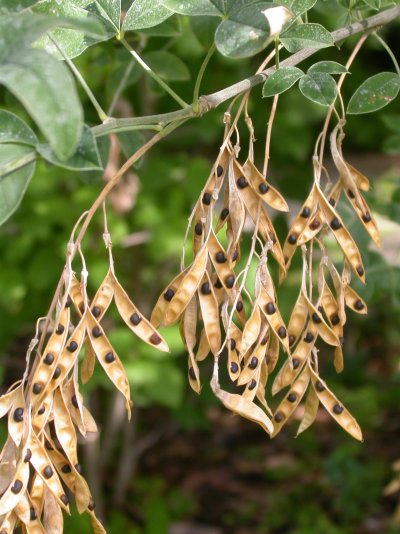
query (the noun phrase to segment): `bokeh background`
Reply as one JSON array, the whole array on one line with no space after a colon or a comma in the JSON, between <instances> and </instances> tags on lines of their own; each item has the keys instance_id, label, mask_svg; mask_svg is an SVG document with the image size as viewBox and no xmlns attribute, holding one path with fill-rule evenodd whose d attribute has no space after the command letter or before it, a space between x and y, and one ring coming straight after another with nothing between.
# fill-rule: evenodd
<instances>
[{"instance_id":1,"label":"bokeh background","mask_svg":"<svg viewBox=\"0 0 400 534\"><path fill-rule=\"evenodd\" d=\"M98 511L110 533L183 534L280 534L390 534L400 531L394 521L398 494L384 495L384 489L395 476L392 465L400 456L400 332L400 100L374 114L348 117L344 150L346 158L370 178L372 187L367 196L382 229L383 250L372 249L360 224L344 211L349 226L361 248L367 269L367 286L356 288L369 305L368 317L349 313L345 340L345 371L335 376L329 353L322 351L324 374L329 385L362 425L365 443L356 443L321 410L313 427L294 440L301 413L297 412L292 422L272 442L259 427L225 411L211 393L208 383L211 369L207 361L202 367L202 393L198 397L187 384L187 359L176 327L164 332L172 351L164 355L138 342L111 313L109 320L110 337L128 372L134 404L133 420L128 424L122 401L99 368L84 390L86 401L97 421L101 433L80 446L82 468L94 494ZM224 106L186 124L152 150L127 176L109 199L109 222L118 276L137 305L148 316L162 288L178 273L182 242L188 216L213 163L222 140ZM3 391L24 373L26 350L38 317L45 315L64 262L65 249L72 226L97 195L105 178L99 173L74 173L40 164L19 210L0 230L0 380ZM296 87L280 98L271 144L270 179L284 195L294 212L310 188L312 151L327 110L305 100ZM167 37L145 33L131 37L131 44L153 55L153 66L187 102L191 100L194 80L205 53L206 28L185 21ZM105 109L109 106L130 57L115 41L88 49L75 62ZM153 114L175 109L175 104L134 66L125 89L116 105L115 116ZM233 62L215 53L203 81L201 93L211 93L254 73L263 57ZM383 70L394 70L389 57L371 37L360 53L342 90L345 101L365 78ZM95 292L107 269L107 255L103 246L101 217L95 219L84 242L90 289ZM261 162L270 100L262 100L260 86L252 92L249 109L256 130L256 161ZM294 261L288 282L278 295L286 320L296 297L300 276L300 264ZM340 47L319 52L316 58L345 62L356 41L354 37ZM65 523L65 532L91 532L87 519L74 513ZM18 102L0 87L0 106L24 116ZM119 140L128 156L141 141L139 134L124 134ZM173 53L187 66L182 70L156 57L159 49ZM381 32L397 54L399 23ZM337 17L346 15L322 3L328 29L337 25ZM286 235L289 219L281 215L273 220L281 240ZM87 123L97 124L95 113L83 93ZM102 157L107 161L109 146L104 138ZM244 154L248 135L241 125ZM112 152L110 164L118 164L118 153ZM1 425L1 439L5 440L5 426Z\"/></svg>"}]
</instances>

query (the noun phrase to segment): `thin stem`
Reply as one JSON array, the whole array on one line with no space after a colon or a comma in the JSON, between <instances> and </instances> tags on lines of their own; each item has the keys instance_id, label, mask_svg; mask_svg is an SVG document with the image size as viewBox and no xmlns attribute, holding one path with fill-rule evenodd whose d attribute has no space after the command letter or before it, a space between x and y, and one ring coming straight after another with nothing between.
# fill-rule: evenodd
<instances>
[{"instance_id":1,"label":"thin stem","mask_svg":"<svg viewBox=\"0 0 400 534\"><path fill-rule=\"evenodd\" d=\"M396 71L400 76L400 68L396 58L391 49L388 45L377 32L373 32L373 34L387 52L389 55L394 65Z\"/></svg>"},{"instance_id":2,"label":"thin stem","mask_svg":"<svg viewBox=\"0 0 400 534\"><path fill-rule=\"evenodd\" d=\"M267 173L269 160L270 156L270 145L272 130L273 123L275 116L276 111L279 97L279 95L275 95L273 99L271 110L268 122L267 129L266 137L265 152L263 168L263 176L266 177Z\"/></svg>"},{"instance_id":3,"label":"thin stem","mask_svg":"<svg viewBox=\"0 0 400 534\"><path fill-rule=\"evenodd\" d=\"M195 113L198 113L199 109L199 91L201 82L206 68L216 48L214 42L209 49L202 63L197 76L194 89L192 108Z\"/></svg>"},{"instance_id":4,"label":"thin stem","mask_svg":"<svg viewBox=\"0 0 400 534\"><path fill-rule=\"evenodd\" d=\"M277 37L275 37L275 66L276 70L278 70L280 65L279 64L279 48L280 50L279 43L279 38Z\"/></svg>"},{"instance_id":5,"label":"thin stem","mask_svg":"<svg viewBox=\"0 0 400 534\"><path fill-rule=\"evenodd\" d=\"M144 70L148 74L169 94L174 98L174 99L182 108L186 108L188 105L175 91L156 74L130 45L124 38L120 40L123 45L130 53Z\"/></svg>"}]
</instances>

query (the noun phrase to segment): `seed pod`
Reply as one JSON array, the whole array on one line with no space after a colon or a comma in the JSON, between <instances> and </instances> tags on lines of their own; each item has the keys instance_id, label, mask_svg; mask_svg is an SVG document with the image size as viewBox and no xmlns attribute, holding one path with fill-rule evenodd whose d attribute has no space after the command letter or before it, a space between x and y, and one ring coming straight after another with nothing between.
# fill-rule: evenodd
<instances>
[{"instance_id":1,"label":"seed pod","mask_svg":"<svg viewBox=\"0 0 400 534\"><path fill-rule=\"evenodd\" d=\"M114 295L115 301L119 314L127 325L132 331L135 334L147 344L165 352L169 352L168 346L165 340L160 335L153 325L143 316L130 299L115 277L115 291ZM96 325L94 317L91 314L89 322L91 324ZM132 318L137 316L142 317L139 323ZM98 355L93 342L93 337L90 332L93 347ZM103 366L103 359L101 362Z\"/></svg>"},{"instance_id":2,"label":"seed pod","mask_svg":"<svg viewBox=\"0 0 400 534\"><path fill-rule=\"evenodd\" d=\"M4 417L10 410L14 404L15 399L20 398L20 394L19 390L22 389L22 383L15 388L15 383L8 391L8 392L0 396L0 418Z\"/></svg>"},{"instance_id":3,"label":"seed pod","mask_svg":"<svg viewBox=\"0 0 400 534\"><path fill-rule=\"evenodd\" d=\"M339 313L339 308L337 303L328 285L324 283L320 301L330 326L335 333L337 337L342 336L343 334L343 327L341 323L341 319Z\"/></svg>"},{"instance_id":4,"label":"seed pod","mask_svg":"<svg viewBox=\"0 0 400 534\"><path fill-rule=\"evenodd\" d=\"M16 514L13 512L8 513L1 522L1 528L0 533L2 529L3 530L5 534L13 533L18 519Z\"/></svg>"},{"instance_id":5,"label":"seed pod","mask_svg":"<svg viewBox=\"0 0 400 534\"><path fill-rule=\"evenodd\" d=\"M274 188L272 186L257 169L253 162L252 163L248 158L243 166L245 174L254 190L260 198L273 208L277 210L287 212L289 209L285 200L281 194Z\"/></svg>"},{"instance_id":6,"label":"seed pod","mask_svg":"<svg viewBox=\"0 0 400 534\"><path fill-rule=\"evenodd\" d=\"M50 491L46 490L44 496L43 519L44 532L54 534L62 534L63 530L63 516L62 511L57 501L53 495Z\"/></svg>"},{"instance_id":7,"label":"seed pod","mask_svg":"<svg viewBox=\"0 0 400 534\"><path fill-rule=\"evenodd\" d=\"M289 320L288 327L288 331L289 339L291 335L296 340L289 346L293 346L303 331L307 321L308 315L308 306L301 290L294 306Z\"/></svg>"},{"instance_id":8,"label":"seed pod","mask_svg":"<svg viewBox=\"0 0 400 534\"><path fill-rule=\"evenodd\" d=\"M256 396L259 385L260 379L260 368L258 368L253 376L246 385L246 386L242 394L242 398L251 401L253 401Z\"/></svg>"},{"instance_id":9,"label":"seed pod","mask_svg":"<svg viewBox=\"0 0 400 534\"><path fill-rule=\"evenodd\" d=\"M202 361L207 357L210 352L210 348L206 332L204 328L203 328L200 335L200 339L197 351L195 357L195 358L197 362Z\"/></svg>"},{"instance_id":10,"label":"seed pod","mask_svg":"<svg viewBox=\"0 0 400 534\"><path fill-rule=\"evenodd\" d=\"M207 272L206 271L201 282L208 285L210 293L204 294L200 289L198 292L198 296L200 304L201 313L210 349L213 354L216 355L220 349L221 345L221 336L219 320L219 314L218 303L213 288L213 286Z\"/></svg>"},{"instance_id":11,"label":"seed pod","mask_svg":"<svg viewBox=\"0 0 400 534\"><path fill-rule=\"evenodd\" d=\"M84 302L84 295L85 289L76 276L74 272L73 274L72 272L71 283L68 294L71 299L78 314L81 315L85 305Z\"/></svg>"},{"instance_id":12,"label":"seed pod","mask_svg":"<svg viewBox=\"0 0 400 534\"><path fill-rule=\"evenodd\" d=\"M96 356L90 341L91 340L87 338L85 341L85 349L83 358L81 364L80 368L81 376L82 383L85 384L89 381L93 374L95 366Z\"/></svg>"},{"instance_id":13,"label":"seed pod","mask_svg":"<svg viewBox=\"0 0 400 534\"><path fill-rule=\"evenodd\" d=\"M266 344L266 357L268 361L267 365L268 367L268 373L272 373L275 368L278 361L279 355L279 339L271 329L269 343Z\"/></svg>"},{"instance_id":14,"label":"seed pod","mask_svg":"<svg viewBox=\"0 0 400 534\"><path fill-rule=\"evenodd\" d=\"M268 376L268 370L267 365L265 357L261 363L260 370L260 376L256 395L257 399L262 405L269 416L272 418L273 414L265 398L266 394L265 391L265 387L267 382Z\"/></svg>"},{"instance_id":15,"label":"seed pod","mask_svg":"<svg viewBox=\"0 0 400 534\"><path fill-rule=\"evenodd\" d=\"M91 306L92 315L100 322L111 303L113 299L114 295L115 287L115 279L111 270L109 270L97 291L92 301Z\"/></svg>"},{"instance_id":16,"label":"seed pod","mask_svg":"<svg viewBox=\"0 0 400 534\"><path fill-rule=\"evenodd\" d=\"M269 293L268 294L263 284L261 287L259 300L260 304L260 308L264 316L270 325L272 329L276 335L279 339L284 348L285 352L290 353L289 343L287 334L287 330L284 324L283 320L279 311L276 303L274 303L275 310L274 313L268 313L267 308L269 304L273 303L273 297Z\"/></svg>"},{"instance_id":17,"label":"seed pod","mask_svg":"<svg viewBox=\"0 0 400 534\"><path fill-rule=\"evenodd\" d=\"M238 244L241 237L246 215L245 208L239 192L242 190L236 183L240 180L244 180L244 172L236 160L231 157L228 166L229 205L228 203L229 213L229 219L231 227L233 240L232 241L231 246L235 247ZM245 189L249 189L247 186Z\"/></svg>"},{"instance_id":18,"label":"seed pod","mask_svg":"<svg viewBox=\"0 0 400 534\"><path fill-rule=\"evenodd\" d=\"M208 251L212 262L216 271L218 278L222 284L226 292L229 294L234 287L236 290L235 277L229 261L223 262L218 261L218 258L222 257L221 255L228 257L225 251L212 230L211 230L208 242Z\"/></svg>"},{"instance_id":19,"label":"seed pod","mask_svg":"<svg viewBox=\"0 0 400 534\"><path fill-rule=\"evenodd\" d=\"M347 284L344 289L344 296L346 305L354 311L360 314L367 314L368 312L367 306L364 300Z\"/></svg>"},{"instance_id":20,"label":"seed pod","mask_svg":"<svg viewBox=\"0 0 400 534\"><path fill-rule=\"evenodd\" d=\"M8 399L5 404L11 404L11 409L9 410L8 423L8 434L18 448L22 439L24 428L24 419L26 416L26 408L24 394L22 384L19 386L6 396Z\"/></svg>"},{"instance_id":21,"label":"seed pod","mask_svg":"<svg viewBox=\"0 0 400 534\"><path fill-rule=\"evenodd\" d=\"M340 346L340 342L335 332L330 327L326 322L321 313L311 302L303 291L303 296L307 304L309 313L317 329L318 333L324 340L327 343L334 346Z\"/></svg>"},{"instance_id":22,"label":"seed pod","mask_svg":"<svg viewBox=\"0 0 400 534\"><path fill-rule=\"evenodd\" d=\"M196 337L197 315L197 303L195 295L186 308L184 312L180 323L181 329L181 336L184 343L188 351L193 351L196 344Z\"/></svg>"},{"instance_id":23,"label":"seed pod","mask_svg":"<svg viewBox=\"0 0 400 534\"><path fill-rule=\"evenodd\" d=\"M340 345L339 347L335 347L334 352L334 357L333 361L336 372L338 373L342 372L344 368L343 355L342 347Z\"/></svg>"},{"instance_id":24,"label":"seed pod","mask_svg":"<svg viewBox=\"0 0 400 534\"><path fill-rule=\"evenodd\" d=\"M77 439L74 425L73 424L69 412L59 389L54 392L53 412L54 414L54 424L55 430L58 440L64 451L66 456L71 464L75 466L78 462L77 453Z\"/></svg>"},{"instance_id":25,"label":"seed pod","mask_svg":"<svg viewBox=\"0 0 400 534\"><path fill-rule=\"evenodd\" d=\"M197 363L195 360L194 355L189 352L188 359L188 373L189 383L192 388L195 392L199 394L201 389L201 387L199 375L199 371Z\"/></svg>"},{"instance_id":26,"label":"seed pod","mask_svg":"<svg viewBox=\"0 0 400 534\"><path fill-rule=\"evenodd\" d=\"M309 366L312 384L320 401L333 418L341 425L344 430L357 440L362 441L363 439L361 429L356 421L346 408L343 407L336 397L327 387L323 382L324 389L317 387L317 382L320 383L322 382L318 375L312 370L311 366ZM336 409L337 405L341 410L339 414Z\"/></svg>"},{"instance_id":27,"label":"seed pod","mask_svg":"<svg viewBox=\"0 0 400 534\"><path fill-rule=\"evenodd\" d=\"M257 377L260 378L260 367L265 358L265 345L262 345L260 340L253 350L249 350L249 355L245 358L244 363L244 367L238 379L237 384L239 386L244 385L250 383L252 379L256 379L257 383L258 383ZM264 331L263 334L267 331L268 327L264 327ZM261 339L265 336L262 334Z\"/></svg>"},{"instance_id":28,"label":"seed pod","mask_svg":"<svg viewBox=\"0 0 400 534\"><path fill-rule=\"evenodd\" d=\"M30 481L30 485L29 498L33 507L37 511L37 515L40 517L43 504L44 490L45 486L42 478L35 472L33 472Z\"/></svg>"},{"instance_id":29,"label":"seed pod","mask_svg":"<svg viewBox=\"0 0 400 534\"><path fill-rule=\"evenodd\" d=\"M258 299L256 299L253 305L252 311L249 318L245 324L243 331L242 341L241 346L241 351L243 355L256 341L260 334L261 326L262 322Z\"/></svg>"},{"instance_id":30,"label":"seed pod","mask_svg":"<svg viewBox=\"0 0 400 534\"><path fill-rule=\"evenodd\" d=\"M201 220L202 216L202 210L201 203L198 202L193 218L194 223L192 233L192 246L193 256L197 255L198 251L200 250L203 243L204 231L204 226Z\"/></svg>"},{"instance_id":31,"label":"seed pod","mask_svg":"<svg viewBox=\"0 0 400 534\"><path fill-rule=\"evenodd\" d=\"M169 301L165 297L167 291L171 290L173 296L178 289L187 273L189 268L186 268L185 270L178 274L166 288L162 292L151 314L150 321L152 325L156 328L160 327L164 320L166 310L168 306Z\"/></svg>"},{"instance_id":32,"label":"seed pod","mask_svg":"<svg viewBox=\"0 0 400 534\"><path fill-rule=\"evenodd\" d=\"M53 402L53 393L51 390L43 399L41 404L36 408L38 408L36 412L32 417L32 426L36 434L40 434L42 430L45 426L52 412Z\"/></svg>"},{"instance_id":33,"label":"seed pod","mask_svg":"<svg viewBox=\"0 0 400 534\"><path fill-rule=\"evenodd\" d=\"M356 184L358 188L365 192L369 191L370 187L370 184L368 178L346 161L346 165Z\"/></svg>"},{"instance_id":34,"label":"seed pod","mask_svg":"<svg viewBox=\"0 0 400 534\"><path fill-rule=\"evenodd\" d=\"M7 488L0 498L0 516L5 515L12 511L20 500L26 489L29 478L29 463L24 462L22 458L15 467L15 472Z\"/></svg>"},{"instance_id":35,"label":"seed pod","mask_svg":"<svg viewBox=\"0 0 400 534\"><path fill-rule=\"evenodd\" d=\"M353 198L351 191L346 189L346 195L354 211L362 224L370 236L377 246L380 247L381 245L379 230L376 222L372 215L372 213L366 201L359 194L359 199Z\"/></svg>"},{"instance_id":36,"label":"seed pod","mask_svg":"<svg viewBox=\"0 0 400 534\"><path fill-rule=\"evenodd\" d=\"M18 517L21 523L25 525L29 524L31 519L31 507L27 495L27 491L25 494L21 494L18 502L14 508L14 511ZM34 509L32 508L33 512L35 513Z\"/></svg>"},{"instance_id":37,"label":"seed pod","mask_svg":"<svg viewBox=\"0 0 400 534\"><path fill-rule=\"evenodd\" d=\"M315 420L318 410L319 404L319 400L317 395L314 389L311 386L307 394L306 401L304 407L304 414L301 422L298 429L296 436L297 437L303 432L310 427Z\"/></svg>"},{"instance_id":38,"label":"seed pod","mask_svg":"<svg viewBox=\"0 0 400 534\"><path fill-rule=\"evenodd\" d=\"M275 413L281 416L273 419L274 429L271 437L275 437L279 432L288 419L293 413L303 397L308 387L310 379L310 376L307 365L292 386L289 392L281 402L277 408Z\"/></svg>"}]
</instances>

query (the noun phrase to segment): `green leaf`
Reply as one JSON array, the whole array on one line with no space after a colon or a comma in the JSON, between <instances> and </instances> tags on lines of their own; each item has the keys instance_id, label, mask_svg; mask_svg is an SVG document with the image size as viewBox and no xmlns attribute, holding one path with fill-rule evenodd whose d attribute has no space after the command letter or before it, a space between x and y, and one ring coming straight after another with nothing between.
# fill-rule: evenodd
<instances>
[{"instance_id":1,"label":"green leaf","mask_svg":"<svg viewBox=\"0 0 400 534\"><path fill-rule=\"evenodd\" d=\"M0 14L2 10L5 12L19 12L31 7L39 2L39 0L0 0Z\"/></svg>"},{"instance_id":2,"label":"green leaf","mask_svg":"<svg viewBox=\"0 0 400 534\"><path fill-rule=\"evenodd\" d=\"M0 132L0 143L16 143L28 145L34 147L37 145L38 141L36 135L28 125L24 121L14 114L4 110L0 110L0 123L1 127Z\"/></svg>"},{"instance_id":3,"label":"green leaf","mask_svg":"<svg viewBox=\"0 0 400 534\"><path fill-rule=\"evenodd\" d=\"M15 211L18 207L27 188L30 180L34 172L36 163L35 158L36 155L32 148L25 145L17 144L0 144L0 225L4 223Z\"/></svg>"},{"instance_id":4,"label":"green leaf","mask_svg":"<svg viewBox=\"0 0 400 534\"><path fill-rule=\"evenodd\" d=\"M149 28L144 28L137 31L144 34L153 36L170 37L176 37L181 35L182 31L181 16L174 14L166 20L156 26Z\"/></svg>"},{"instance_id":5,"label":"green leaf","mask_svg":"<svg viewBox=\"0 0 400 534\"><path fill-rule=\"evenodd\" d=\"M347 113L352 114L360 114L373 112L386 106L397 96L400 88L400 76L392 72L382 72L369 78L362 83L351 97L347 109Z\"/></svg>"},{"instance_id":6,"label":"green leaf","mask_svg":"<svg viewBox=\"0 0 400 534\"><path fill-rule=\"evenodd\" d=\"M296 67L288 67L284 68L280 68L276 71L270 76L268 78L264 84L262 93L264 97L269 97L278 94L282 93L287 90L295 84L304 74L302 70Z\"/></svg>"},{"instance_id":7,"label":"green leaf","mask_svg":"<svg viewBox=\"0 0 400 534\"><path fill-rule=\"evenodd\" d=\"M172 53L160 50L161 51L154 51L143 54L143 59L157 75L166 80L173 81L186 81L190 79L190 72L186 65L176 56Z\"/></svg>"},{"instance_id":8,"label":"green leaf","mask_svg":"<svg viewBox=\"0 0 400 534\"><path fill-rule=\"evenodd\" d=\"M306 12L312 8L316 4L317 0L277 0L275 4L281 5L286 7L292 11L294 15L298 16Z\"/></svg>"},{"instance_id":9,"label":"green leaf","mask_svg":"<svg viewBox=\"0 0 400 534\"><path fill-rule=\"evenodd\" d=\"M67 161L61 161L54 153L48 144L43 144L38 146L37 149L40 155L49 162L57 166L71 170L80 170L85 171L98 170L102 170L102 163L101 163L96 141L91 129L85 125L83 131L82 136L73 155Z\"/></svg>"},{"instance_id":10,"label":"green leaf","mask_svg":"<svg viewBox=\"0 0 400 534\"><path fill-rule=\"evenodd\" d=\"M95 2L101 15L109 21L115 28L118 31L120 27L121 2L122 0L95 0Z\"/></svg>"},{"instance_id":11,"label":"green leaf","mask_svg":"<svg viewBox=\"0 0 400 534\"><path fill-rule=\"evenodd\" d=\"M333 39L329 31L325 29L322 25L313 23L308 23L295 26L293 26L282 34L280 39L285 48L291 53L294 53L304 48L322 48L332 46L334 43Z\"/></svg>"},{"instance_id":12,"label":"green leaf","mask_svg":"<svg viewBox=\"0 0 400 534\"><path fill-rule=\"evenodd\" d=\"M381 7L381 0L364 0L365 3L373 9L375 10L379 10Z\"/></svg>"},{"instance_id":13,"label":"green leaf","mask_svg":"<svg viewBox=\"0 0 400 534\"><path fill-rule=\"evenodd\" d=\"M180 14L192 16L197 15L208 15L219 16L223 14L223 10L222 7L218 1L214 2L210 0L188 0L184 1L180 0L161 0L162 5L171 10L175 12Z\"/></svg>"},{"instance_id":14,"label":"green leaf","mask_svg":"<svg viewBox=\"0 0 400 534\"><path fill-rule=\"evenodd\" d=\"M333 61L321 61L316 63L309 68L307 72L310 73L315 73L315 72L331 74L336 74L349 73L345 66Z\"/></svg>"},{"instance_id":15,"label":"green leaf","mask_svg":"<svg viewBox=\"0 0 400 534\"><path fill-rule=\"evenodd\" d=\"M20 55L15 54L12 58L12 63L0 65L0 83L5 85L22 103L35 121L47 139L58 158L65 160L73 154L81 136L83 125L83 114L81 104L77 94L73 78L66 66L43 51L32 49L21 51Z\"/></svg>"},{"instance_id":16,"label":"green leaf","mask_svg":"<svg viewBox=\"0 0 400 534\"><path fill-rule=\"evenodd\" d=\"M383 151L389 154L391 154L395 155L400 154L400 134L393 134L386 138L385 140L382 147Z\"/></svg>"},{"instance_id":17,"label":"green leaf","mask_svg":"<svg viewBox=\"0 0 400 534\"><path fill-rule=\"evenodd\" d=\"M190 24L195 35L197 39L204 49L208 50L214 42L216 30L219 24L219 20L217 18L209 16L198 16L190 18Z\"/></svg>"},{"instance_id":18,"label":"green leaf","mask_svg":"<svg viewBox=\"0 0 400 534\"><path fill-rule=\"evenodd\" d=\"M124 31L135 30L156 26L168 18L173 15L173 11L164 6L161 0L136 0L131 6L127 12L124 20L122 28Z\"/></svg>"},{"instance_id":19,"label":"green leaf","mask_svg":"<svg viewBox=\"0 0 400 534\"><path fill-rule=\"evenodd\" d=\"M246 6L239 11L233 14L229 19L223 20L217 29L215 36L215 40L216 46L220 53L231 58L240 58L249 57L263 50L269 41L270 35L270 29L266 17L262 12L273 5L268 2L262 2L250 6Z\"/></svg>"},{"instance_id":20,"label":"green leaf","mask_svg":"<svg viewBox=\"0 0 400 534\"><path fill-rule=\"evenodd\" d=\"M323 73L310 73L301 78L299 84L299 88L302 94L311 101L324 106L328 106L335 100L337 93L337 87L334 79L329 74Z\"/></svg>"},{"instance_id":21,"label":"green leaf","mask_svg":"<svg viewBox=\"0 0 400 534\"><path fill-rule=\"evenodd\" d=\"M383 122L387 128L397 133L400 133L400 114L395 114L393 113L389 115L385 114L380 117Z\"/></svg>"}]
</instances>

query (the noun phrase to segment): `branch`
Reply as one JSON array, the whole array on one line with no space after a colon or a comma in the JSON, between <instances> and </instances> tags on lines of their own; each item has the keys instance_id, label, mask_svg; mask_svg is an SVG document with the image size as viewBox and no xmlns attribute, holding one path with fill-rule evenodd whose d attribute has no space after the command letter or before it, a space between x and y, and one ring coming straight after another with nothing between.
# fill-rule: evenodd
<instances>
[{"instance_id":1,"label":"branch","mask_svg":"<svg viewBox=\"0 0 400 534\"><path fill-rule=\"evenodd\" d=\"M190 105L180 110L163 114L141 117L118 119L113 118L106 121L101 125L96 126L92 129L95 136L101 136L113 132L140 129L155 129L159 126L163 127L169 123L199 116L215 108L222 103L263 83L277 68L271 67L259 73L209 95L201 96L199 100L199 109L197 114ZM396 6L360 21L339 29L330 34L335 44L355 34L363 32L388 24L400 16L400 6ZM280 63L281 67L295 66L320 50L315 48L305 48Z\"/></svg>"}]
</instances>

